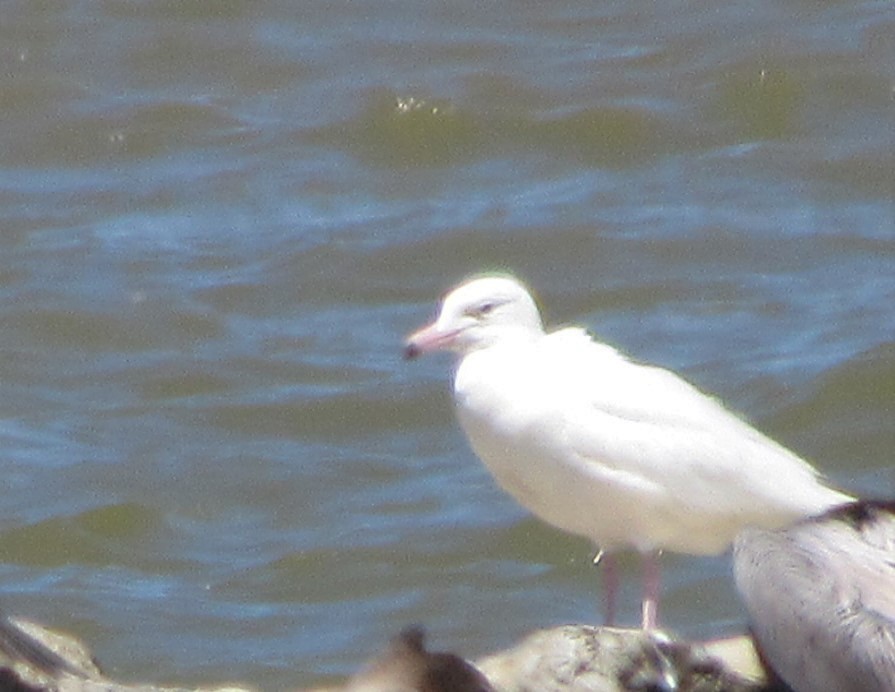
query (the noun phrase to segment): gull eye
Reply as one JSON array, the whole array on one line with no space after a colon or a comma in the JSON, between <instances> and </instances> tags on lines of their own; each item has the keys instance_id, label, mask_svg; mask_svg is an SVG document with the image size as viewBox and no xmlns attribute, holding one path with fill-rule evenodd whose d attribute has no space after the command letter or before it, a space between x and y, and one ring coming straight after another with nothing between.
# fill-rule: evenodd
<instances>
[{"instance_id":1,"label":"gull eye","mask_svg":"<svg viewBox=\"0 0 895 692\"><path fill-rule=\"evenodd\" d=\"M470 308L467 312L468 315L477 319L481 319L491 313L497 306L497 302L484 302Z\"/></svg>"}]
</instances>

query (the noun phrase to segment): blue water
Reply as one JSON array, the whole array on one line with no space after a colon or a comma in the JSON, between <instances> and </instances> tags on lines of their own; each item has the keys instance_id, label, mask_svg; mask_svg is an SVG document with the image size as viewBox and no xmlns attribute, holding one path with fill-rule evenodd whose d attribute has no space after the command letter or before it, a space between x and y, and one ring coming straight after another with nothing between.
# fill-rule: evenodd
<instances>
[{"instance_id":1,"label":"blue water","mask_svg":"<svg viewBox=\"0 0 895 692\"><path fill-rule=\"evenodd\" d=\"M404 335L429 319L442 292L473 271L512 270L533 286L549 324L579 323L636 357L678 370L816 464L832 481L860 494L895 495L890 453L895 446L895 14L890 3L600 3L280 3L264 0L252 3L11 3L0 26L0 394L5 491L0 504L0 601L7 610L72 632L87 642L112 677L187 685L239 680L266 689L296 688L348 674L410 621L426 623L434 645L472 657L499 649L540 626L599 620L598 578L587 543L558 533L529 516L498 489L467 447L452 414L447 357L408 364L399 358ZM673 630L699 639L743 630L746 624L724 560L666 556L663 620ZM640 618L636 560L626 560L622 618L633 624Z\"/></svg>"}]
</instances>

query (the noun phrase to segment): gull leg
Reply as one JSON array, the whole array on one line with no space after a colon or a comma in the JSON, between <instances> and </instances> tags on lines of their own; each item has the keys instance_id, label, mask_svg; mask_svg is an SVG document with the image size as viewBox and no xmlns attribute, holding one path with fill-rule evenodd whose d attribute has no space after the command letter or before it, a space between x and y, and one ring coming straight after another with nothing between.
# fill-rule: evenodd
<instances>
[{"instance_id":1,"label":"gull leg","mask_svg":"<svg viewBox=\"0 0 895 692\"><path fill-rule=\"evenodd\" d=\"M619 581L616 558L610 554L605 554L601 548L594 560L594 564L602 564L602 579L604 595L604 625L611 626L615 625L616 608L616 604Z\"/></svg>"},{"instance_id":2,"label":"gull leg","mask_svg":"<svg viewBox=\"0 0 895 692\"><path fill-rule=\"evenodd\" d=\"M654 551L642 555L643 572L642 629L651 630L656 628L657 622L661 579L660 570L660 552Z\"/></svg>"}]
</instances>

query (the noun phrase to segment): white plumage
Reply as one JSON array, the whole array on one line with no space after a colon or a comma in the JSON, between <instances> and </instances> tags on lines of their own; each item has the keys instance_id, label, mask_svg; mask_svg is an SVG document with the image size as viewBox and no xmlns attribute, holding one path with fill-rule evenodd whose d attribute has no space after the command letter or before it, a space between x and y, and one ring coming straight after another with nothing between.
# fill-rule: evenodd
<instances>
[{"instance_id":1,"label":"white plumage","mask_svg":"<svg viewBox=\"0 0 895 692\"><path fill-rule=\"evenodd\" d=\"M608 555L620 549L634 548L647 558L643 627L655 626L658 579L656 552L664 549L689 554L718 554L726 549L743 526L775 528L852 499L822 484L812 466L745 423L718 403L670 371L634 362L575 327L545 333L536 305L526 289L512 277L492 276L473 279L447 294L436 321L409 337L406 352L409 358L434 349L452 350L460 356L453 390L460 422L472 446L501 486L523 505L554 526L589 538ZM607 619L613 617L615 578L611 560L607 572Z\"/></svg>"}]
</instances>

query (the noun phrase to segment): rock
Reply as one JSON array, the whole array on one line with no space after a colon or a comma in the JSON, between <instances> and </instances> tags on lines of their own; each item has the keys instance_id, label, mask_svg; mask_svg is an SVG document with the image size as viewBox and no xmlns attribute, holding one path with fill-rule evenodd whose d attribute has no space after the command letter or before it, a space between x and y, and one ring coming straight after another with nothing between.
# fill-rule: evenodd
<instances>
[{"instance_id":1,"label":"rock","mask_svg":"<svg viewBox=\"0 0 895 692\"><path fill-rule=\"evenodd\" d=\"M728 642L714 653L704 646L674 640L662 632L569 625L533 633L513 648L478 661L478 666L499 692L610 692L675 690L684 692L699 691L755 692L770 689L754 655L743 654L741 650L752 651L749 641L742 637L736 646ZM733 658L730 651L739 651L737 667L731 667L721 655Z\"/></svg>"},{"instance_id":2,"label":"rock","mask_svg":"<svg viewBox=\"0 0 895 692\"><path fill-rule=\"evenodd\" d=\"M427 651L421 627L405 628L382 653L342 686L326 688L327 692L559 692L675 691L686 692L756 692L769 689L747 637L703 646L674 640L662 633L571 625L535 632L507 651L487 656L474 665L453 653ZM106 678L81 642L35 624L0 616L0 690L14 692L186 692L177 688L163 688L150 685L122 685ZM217 687L214 692L240 692L251 688Z\"/></svg>"},{"instance_id":3,"label":"rock","mask_svg":"<svg viewBox=\"0 0 895 692\"><path fill-rule=\"evenodd\" d=\"M123 685L105 678L88 650L82 643L70 636L47 629L36 623L13 618L0 614L0 691L9 692L188 692L177 688L164 688L147 685ZM247 688L220 687L213 692L252 692Z\"/></svg>"},{"instance_id":4,"label":"rock","mask_svg":"<svg viewBox=\"0 0 895 692\"><path fill-rule=\"evenodd\" d=\"M342 689L346 692L495 692L486 677L467 661L452 653L437 653L427 652L424 645L424 630L419 627L409 627L393 640L386 653L367 666Z\"/></svg>"}]
</instances>

